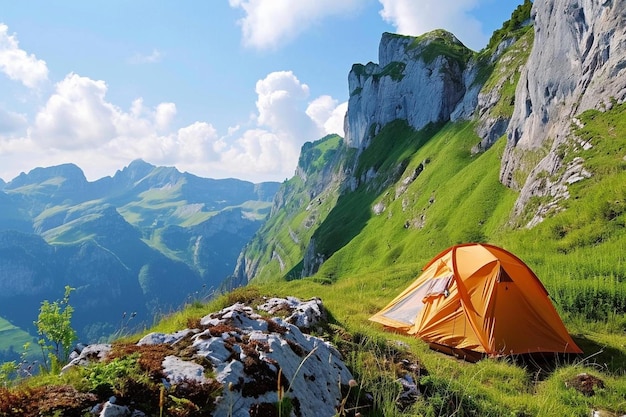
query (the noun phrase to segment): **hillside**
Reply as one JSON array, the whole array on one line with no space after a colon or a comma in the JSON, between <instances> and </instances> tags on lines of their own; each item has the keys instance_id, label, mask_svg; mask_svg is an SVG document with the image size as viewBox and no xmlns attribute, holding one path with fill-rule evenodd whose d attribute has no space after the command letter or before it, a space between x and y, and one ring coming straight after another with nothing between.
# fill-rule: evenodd
<instances>
[{"instance_id":1,"label":"hillside","mask_svg":"<svg viewBox=\"0 0 626 417\"><path fill-rule=\"evenodd\" d=\"M234 267L239 252L268 214L272 198L278 187L277 183L254 184L234 179L218 180L201 178L166 167L156 167L139 160L113 175L91 182L87 181L81 169L73 164L34 169L2 185L0 192L2 211L0 218L0 315L15 327L32 334L34 321L41 301L59 299L66 284L76 289L71 297L77 313L74 324L82 341L95 341L129 327L144 326L156 317L179 307L186 301L210 296ZM0 352L11 350L18 353L24 343L14 344L15 338L1 338Z\"/></svg>"}]
</instances>

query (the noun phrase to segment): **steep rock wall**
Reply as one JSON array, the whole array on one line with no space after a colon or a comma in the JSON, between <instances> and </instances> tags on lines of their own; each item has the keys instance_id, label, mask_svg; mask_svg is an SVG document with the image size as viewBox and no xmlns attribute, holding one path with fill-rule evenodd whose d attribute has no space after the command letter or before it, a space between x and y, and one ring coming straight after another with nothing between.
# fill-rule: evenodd
<instances>
[{"instance_id":1,"label":"steep rock wall","mask_svg":"<svg viewBox=\"0 0 626 417\"><path fill-rule=\"evenodd\" d=\"M464 96L466 89L464 71L471 52L451 34L443 31L435 31L418 38L384 33L379 46L379 65L371 62L366 65L357 64L352 67L348 77L350 96L344 126L345 140L348 146L360 149L367 147L369 141L381 127L396 119L405 119L411 127L418 130L430 123L446 121Z\"/></svg>"},{"instance_id":2,"label":"steep rock wall","mask_svg":"<svg viewBox=\"0 0 626 417\"><path fill-rule=\"evenodd\" d=\"M563 188L567 178L540 187L538 175L548 173L552 175L562 168L562 161L557 151L566 140L574 116L591 108L603 109L610 108L612 99L621 102L626 98L626 0L537 0L533 6L532 14L535 30L534 43L530 57L517 85L515 100L516 105L507 133L507 145L502 161L500 177L502 183L521 192L516 207L516 213L521 212L530 197L540 195L564 196ZM537 166L525 166L525 154L543 148L549 149ZM569 168L565 170L569 176L581 174ZM515 175L517 171L529 173L524 181L524 175Z\"/></svg>"}]
</instances>

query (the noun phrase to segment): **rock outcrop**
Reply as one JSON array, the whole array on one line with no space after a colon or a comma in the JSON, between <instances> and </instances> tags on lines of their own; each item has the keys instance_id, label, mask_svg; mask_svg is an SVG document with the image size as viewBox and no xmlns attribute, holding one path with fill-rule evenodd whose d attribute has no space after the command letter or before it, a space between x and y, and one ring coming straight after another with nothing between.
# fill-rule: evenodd
<instances>
[{"instance_id":1,"label":"rock outcrop","mask_svg":"<svg viewBox=\"0 0 626 417\"><path fill-rule=\"evenodd\" d=\"M552 175L562 168L562 159L558 152L559 147L566 141L574 115L593 108L601 110L612 107L612 101L622 102L626 97L626 0L585 1L581 0L545 0L535 2L532 11L535 34L532 51L518 83L515 98L516 105L507 133L507 146L503 157L500 177L503 184L521 191L516 207L517 214L521 211L530 197L540 195L559 195L558 188L562 188L567 181L563 179L552 182L550 186L538 187L540 180L538 176ZM537 166L525 165L524 155L542 148L550 149ZM514 175L517 170L529 175L523 184Z\"/></svg>"},{"instance_id":2,"label":"rock outcrop","mask_svg":"<svg viewBox=\"0 0 626 417\"><path fill-rule=\"evenodd\" d=\"M151 333L145 336L136 344L137 348L166 350L158 372L167 390L173 393L181 386L205 386L220 387L211 407L211 415L239 417L277 415L277 404L282 398L289 403L289 416L331 416L336 414L350 384L354 384L351 373L343 362L340 354L330 343L306 333L323 325L327 318L321 299L305 301L290 297L268 299L255 308L239 303L203 317L197 324L197 328L181 330L171 334ZM110 398L95 406L91 415L108 416L112 409L121 412L120 416L143 415L149 410L142 410L132 405L139 403L132 398ZM74 367L105 360L114 350L109 344L86 346L62 371L67 372Z\"/></svg>"},{"instance_id":3,"label":"rock outcrop","mask_svg":"<svg viewBox=\"0 0 626 417\"><path fill-rule=\"evenodd\" d=\"M472 52L450 33L442 31L435 31L418 38L384 33L379 46L379 63L354 64L348 78L350 97L344 126L345 140L348 146L360 149L367 147L369 141L381 127L396 119L405 119L411 127L418 130L431 123L448 121L452 112L463 98L466 90L464 70Z\"/></svg>"}]
</instances>

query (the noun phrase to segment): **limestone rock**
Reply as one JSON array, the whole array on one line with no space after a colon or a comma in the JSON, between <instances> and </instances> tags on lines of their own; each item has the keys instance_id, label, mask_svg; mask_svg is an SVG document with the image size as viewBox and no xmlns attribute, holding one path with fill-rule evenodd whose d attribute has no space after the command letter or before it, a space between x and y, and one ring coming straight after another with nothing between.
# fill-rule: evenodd
<instances>
[{"instance_id":1,"label":"limestone rock","mask_svg":"<svg viewBox=\"0 0 626 417\"><path fill-rule=\"evenodd\" d=\"M62 374L72 367L77 366L85 366L89 364L89 363L102 361L111 350L111 344L93 344L87 346L83 348L79 355L73 359L66 365L61 369Z\"/></svg>"},{"instance_id":2,"label":"limestone rock","mask_svg":"<svg viewBox=\"0 0 626 417\"><path fill-rule=\"evenodd\" d=\"M182 384L221 384L223 391L216 400L212 416L234 416L247 417L262 410L274 410L279 397L278 386L282 394L292 405L291 416L335 415L337 406L342 402L341 386L346 387L353 378L343 361L339 352L328 342L305 333L322 323L327 317L322 301L316 298L304 302L294 297L268 299L256 308L242 303L237 303L201 318L199 328L182 330L171 334L152 333L139 340L138 345L183 345L172 355L167 355L162 362L163 384L169 389ZM117 404L114 398L93 409L92 415L114 417L142 415L141 411ZM102 360L110 345L92 345L85 348L79 357L74 360L71 366L86 366L92 360ZM267 314L277 316L268 319Z\"/></svg>"},{"instance_id":3,"label":"limestone rock","mask_svg":"<svg viewBox=\"0 0 626 417\"><path fill-rule=\"evenodd\" d=\"M558 149L566 141L574 115L589 109L606 109L612 107L612 100L623 102L626 97L626 0L607 0L594 2L578 0L545 0L534 2L532 12L535 31L534 43L531 54L518 83L515 98L516 106L507 131L507 143L502 162L500 177L503 184L521 191L517 205L519 211L536 192L537 175L555 174L561 166L561 159L558 155ZM524 152L548 146L551 150L537 165L524 184L519 184L515 181L514 172L519 169L530 170L522 165ZM545 188L545 195L555 193L553 189Z\"/></svg>"},{"instance_id":4,"label":"limestone rock","mask_svg":"<svg viewBox=\"0 0 626 417\"><path fill-rule=\"evenodd\" d=\"M452 45L458 49L467 51L467 59L470 52L451 34L441 31L436 31L419 38L384 33L379 46L379 64L353 65L348 78L350 97L344 127L346 144L351 147L361 149L366 148L371 138L383 126L396 119L405 119L411 127L418 130L433 122L447 121L465 94L465 85L463 75L466 59L457 59L445 54L433 54L430 48L434 43Z\"/></svg>"}]
</instances>

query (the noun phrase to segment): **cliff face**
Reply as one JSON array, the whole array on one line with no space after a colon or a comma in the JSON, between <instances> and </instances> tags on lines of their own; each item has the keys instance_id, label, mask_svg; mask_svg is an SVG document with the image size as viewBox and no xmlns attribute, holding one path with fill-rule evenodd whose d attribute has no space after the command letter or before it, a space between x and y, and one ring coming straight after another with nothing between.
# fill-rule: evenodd
<instances>
[{"instance_id":1,"label":"cliff face","mask_svg":"<svg viewBox=\"0 0 626 417\"><path fill-rule=\"evenodd\" d=\"M350 100L345 122L345 139L348 146L363 150L383 126L396 119L403 119L417 131L430 123L464 120L474 120L476 134L482 139L474 148L475 152L485 151L506 132L507 144L501 164L500 180L505 185L520 192L513 214L514 219L522 213L531 197L550 196L549 208L568 196L567 185L590 176L582 167L581 159L564 166L562 149L575 115L592 108L603 110L623 101L626 94L626 1L545 0L534 2L529 23L534 27L519 39L514 37L502 40L490 57L472 54L452 35L438 30L417 38L388 34L382 36L379 52L379 64L354 65L349 75ZM490 79L498 81L486 84L479 73L488 67L497 74ZM540 207L527 226L541 222L546 207Z\"/></svg>"},{"instance_id":2,"label":"cliff face","mask_svg":"<svg viewBox=\"0 0 626 417\"><path fill-rule=\"evenodd\" d=\"M515 211L520 212L531 196L556 195L556 199L566 197L565 185L572 176L584 176L580 168L574 166L566 167L569 174L542 186L536 176L547 173L552 175L562 168L562 158L557 150L564 144L575 115L592 108L603 110L612 107L612 101L621 102L626 98L626 1L618 0L586 1L582 0L543 0L534 2L532 13L535 31L534 43L530 57L522 73L515 95L515 109L507 133L507 145L502 162L500 178L502 183L521 192ZM530 165L524 156L541 148L549 149L537 166ZM524 175L516 175L516 171L529 175L524 182Z\"/></svg>"},{"instance_id":3,"label":"cliff face","mask_svg":"<svg viewBox=\"0 0 626 417\"><path fill-rule=\"evenodd\" d=\"M467 87L464 71L472 52L451 34L443 31L435 31L418 38L396 35L388 33L383 34L379 48L379 64L354 65L348 76L350 96L345 122L345 139L348 146L356 148L363 148L367 146L371 138L377 134L381 127L396 119L405 119L411 127L418 130L430 123L435 123L449 120L451 114L464 96Z\"/></svg>"}]
</instances>

